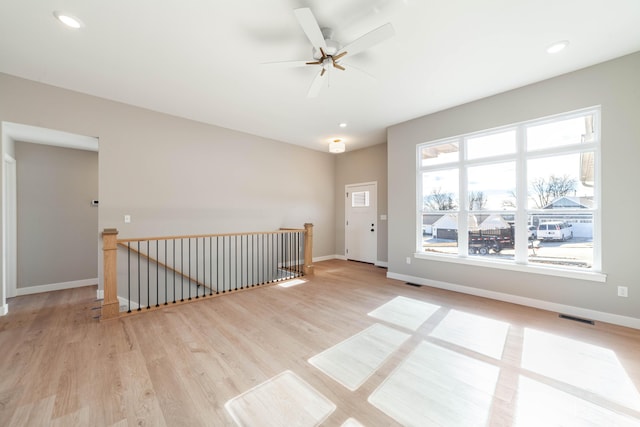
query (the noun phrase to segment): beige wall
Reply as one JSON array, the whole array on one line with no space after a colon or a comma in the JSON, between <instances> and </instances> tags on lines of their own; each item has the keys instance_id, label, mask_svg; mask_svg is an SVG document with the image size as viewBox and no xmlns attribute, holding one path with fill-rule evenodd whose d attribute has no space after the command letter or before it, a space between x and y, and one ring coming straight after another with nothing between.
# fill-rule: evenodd
<instances>
[{"instance_id":1,"label":"beige wall","mask_svg":"<svg viewBox=\"0 0 640 427\"><path fill-rule=\"evenodd\" d=\"M348 152L336 156L336 184L335 191L336 197L335 201L336 207L336 255L345 255L345 186L349 184L355 184L369 182L377 182L378 237L377 260L379 264L386 265L387 259L387 220L380 220L380 215L387 215L387 143Z\"/></svg>"},{"instance_id":2,"label":"beige wall","mask_svg":"<svg viewBox=\"0 0 640 427\"><path fill-rule=\"evenodd\" d=\"M88 151L21 142L15 142L15 154L17 169L17 288L98 278L96 249L98 242L98 208L91 205L90 200L98 198L98 153Z\"/></svg>"},{"instance_id":3,"label":"beige wall","mask_svg":"<svg viewBox=\"0 0 640 427\"><path fill-rule=\"evenodd\" d=\"M183 234L274 230L283 227L302 227L305 222L315 223L314 257L333 255L335 248L335 196L334 192L335 158L331 155L247 134L166 115L6 75L0 73L0 120L54 129L99 138L99 229L114 227L120 229L120 238ZM132 223L124 224L123 217L126 213L132 216Z\"/></svg>"},{"instance_id":4,"label":"beige wall","mask_svg":"<svg viewBox=\"0 0 640 427\"><path fill-rule=\"evenodd\" d=\"M622 316L628 319L640 319L640 264L637 260L638 244L634 234L640 206L635 187L640 180L640 140L640 53L631 55L555 78L393 126L388 130L389 176L389 273L427 279L488 291L528 298ZM608 277L606 283L602 283L419 259L413 259L411 266L404 261L416 251L416 144L424 142L587 107L602 105L602 270ZM628 286L629 298L617 297L617 286Z\"/></svg>"}]
</instances>

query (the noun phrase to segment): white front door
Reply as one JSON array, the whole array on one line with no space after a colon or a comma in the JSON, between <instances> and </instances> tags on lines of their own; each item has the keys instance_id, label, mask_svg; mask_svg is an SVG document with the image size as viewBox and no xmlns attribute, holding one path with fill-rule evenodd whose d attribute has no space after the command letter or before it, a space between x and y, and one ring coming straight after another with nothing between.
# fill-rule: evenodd
<instances>
[{"instance_id":1,"label":"white front door","mask_svg":"<svg viewBox=\"0 0 640 427\"><path fill-rule=\"evenodd\" d=\"M375 263L377 258L377 183L372 183L347 185L345 188L346 199L345 214L346 219L345 230L345 237L346 243L345 254L347 259L352 260L370 263Z\"/></svg>"}]
</instances>

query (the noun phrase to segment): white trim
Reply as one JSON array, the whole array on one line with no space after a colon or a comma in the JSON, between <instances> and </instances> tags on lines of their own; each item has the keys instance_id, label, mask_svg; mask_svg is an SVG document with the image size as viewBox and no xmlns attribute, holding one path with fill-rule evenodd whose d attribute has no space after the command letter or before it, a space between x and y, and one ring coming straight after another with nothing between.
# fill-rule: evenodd
<instances>
[{"instance_id":1,"label":"white trim","mask_svg":"<svg viewBox=\"0 0 640 427\"><path fill-rule=\"evenodd\" d=\"M99 300L103 300L104 298L104 289L97 289L96 294L96 299Z\"/></svg>"},{"instance_id":2,"label":"white trim","mask_svg":"<svg viewBox=\"0 0 640 427\"><path fill-rule=\"evenodd\" d=\"M477 259L470 257L460 257L456 255L446 256L448 255L434 255L422 253L414 253L414 258L442 262L446 262L477 266L481 267L515 271L535 274L539 274L576 279L581 280L605 283L607 279L608 274L590 271L580 271L576 269L546 267L530 264L519 264L507 261L491 260L484 258Z\"/></svg>"},{"instance_id":3,"label":"white trim","mask_svg":"<svg viewBox=\"0 0 640 427\"><path fill-rule=\"evenodd\" d=\"M326 256L318 257L313 258L313 263L318 262L327 261L335 259L340 260L347 261L348 259L345 255L333 254L335 255L330 255ZM388 262L384 261L377 260L374 264L375 266L380 267L387 268L388 266Z\"/></svg>"},{"instance_id":4,"label":"white trim","mask_svg":"<svg viewBox=\"0 0 640 427\"><path fill-rule=\"evenodd\" d=\"M57 146L59 147L77 149L98 152L98 138L70 133L46 128L10 122L3 122L3 133L15 141L22 141L32 143Z\"/></svg>"},{"instance_id":5,"label":"white trim","mask_svg":"<svg viewBox=\"0 0 640 427\"><path fill-rule=\"evenodd\" d=\"M0 306L0 316L3 316L8 314L8 304L3 304L5 305Z\"/></svg>"},{"instance_id":6,"label":"white trim","mask_svg":"<svg viewBox=\"0 0 640 427\"><path fill-rule=\"evenodd\" d=\"M392 272L388 272L386 277L393 279L436 288L472 295L483 297L506 302L540 309L599 321L637 329L640 329L640 318L636 318L572 306L504 293L477 288L421 278Z\"/></svg>"},{"instance_id":7,"label":"white trim","mask_svg":"<svg viewBox=\"0 0 640 427\"><path fill-rule=\"evenodd\" d=\"M129 300L123 297L118 296L119 305L120 307L125 306L128 310L129 306L129 302L131 305L130 309L133 310L131 311L136 310L141 307L140 304Z\"/></svg>"},{"instance_id":8,"label":"white trim","mask_svg":"<svg viewBox=\"0 0 640 427\"><path fill-rule=\"evenodd\" d=\"M98 280L97 278L91 278L93 279L88 279L66 282L26 287L21 288L17 288L17 296L19 296L46 292L62 290L76 288L88 286L97 286Z\"/></svg>"},{"instance_id":9,"label":"white trim","mask_svg":"<svg viewBox=\"0 0 640 427\"><path fill-rule=\"evenodd\" d=\"M16 160L12 156L5 152L4 155L4 163L2 196L3 208L2 224L3 236L2 240L3 254L2 261L3 271L2 276L3 298L13 297L16 296L17 264L17 195L16 191L17 179Z\"/></svg>"},{"instance_id":10,"label":"white trim","mask_svg":"<svg viewBox=\"0 0 640 427\"><path fill-rule=\"evenodd\" d=\"M317 262L326 261L334 259L340 259L347 260L345 259L347 258L342 255L337 255L333 254L335 255L330 255L318 257L313 257L312 260L314 263Z\"/></svg>"}]
</instances>

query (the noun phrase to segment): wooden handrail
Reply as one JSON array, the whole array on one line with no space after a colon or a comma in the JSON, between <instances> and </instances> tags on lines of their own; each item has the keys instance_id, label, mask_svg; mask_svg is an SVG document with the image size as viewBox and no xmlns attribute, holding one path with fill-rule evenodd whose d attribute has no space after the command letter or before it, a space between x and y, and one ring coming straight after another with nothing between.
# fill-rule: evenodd
<instances>
[{"instance_id":1,"label":"wooden handrail","mask_svg":"<svg viewBox=\"0 0 640 427\"><path fill-rule=\"evenodd\" d=\"M276 231L262 232L251 232L229 233L208 234L188 235L167 236L157 237L134 238L118 239L118 243L122 243L142 241L171 240L186 239L199 238L218 237L243 236L273 234L286 234L293 231L304 232L307 230L305 229L282 228Z\"/></svg>"}]
</instances>

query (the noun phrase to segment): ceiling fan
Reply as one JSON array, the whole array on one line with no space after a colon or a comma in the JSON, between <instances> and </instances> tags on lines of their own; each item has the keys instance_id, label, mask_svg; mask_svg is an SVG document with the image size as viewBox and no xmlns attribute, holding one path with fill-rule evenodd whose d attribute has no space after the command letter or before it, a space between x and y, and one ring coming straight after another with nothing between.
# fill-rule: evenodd
<instances>
[{"instance_id":1,"label":"ceiling fan","mask_svg":"<svg viewBox=\"0 0 640 427\"><path fill-rule=\"evenodd\" d=\"M300 8L293 11L300 25L313 47L313 60L303 61L291 61L272 63L270 64L291 67L315 66L320 68L308 90L307 97L317 97L324 83L328 83L331 70L336 69L342 71L347 69L339 62L347 55L352 56L378 44L396 34L391 23L385 24L365 34L342 48L336 41L331 39L332 31L327 28L320 28L315 17L309 8Z\"/></svg>"}]
</instances>

